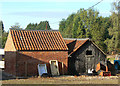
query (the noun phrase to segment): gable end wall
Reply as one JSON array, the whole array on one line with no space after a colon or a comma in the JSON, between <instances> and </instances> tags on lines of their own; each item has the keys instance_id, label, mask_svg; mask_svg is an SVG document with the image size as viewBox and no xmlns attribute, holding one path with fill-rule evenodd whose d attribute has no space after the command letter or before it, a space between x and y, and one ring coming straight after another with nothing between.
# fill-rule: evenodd
<instances>
[{"instance_id":1,"label":"gable end wall","mask_svg":"<svg viewBox=\"0 0 120 86\"><path fill-rule=\"evenodd\" d=\"M105 64L106 56L107 55L104 55L94 44L93 45L91 41L87 41L84 45L79 48L76 52L72 54L72 57L69 57L69 64L68 68L69 66L69 71L71 71L75 74L82 73L87 73L88 69L89 68L93 67L91 68L95 69L97 64L99 63L97 62L103 62L101 63ZM86 50L92 50L92 54L94 55L91 56L87 56L86 54Z\"/></svg>"},{"instance_id":2,"label":"gable end wall","mask_svg":"<svg viewBox=\"0 0 120 86\"><path fill-rule=\"evenodd\" d=\"M8 37L6 42L4 50L5 50L5 72L9 73L10 74L16 75L16 50L14 46L14 44L12 38L10 30L8 36Z\"/></svg>"},{"instance_id":3,"label":"gable end wall","mask_svg":"<svg viewBox=\"0 0 120 86\"><path fill-rule=\"evenodd\" d=\"M13 41L10 30L9 32L5 46L4 51L16 51Z\"/></svg>"}]
</instances>

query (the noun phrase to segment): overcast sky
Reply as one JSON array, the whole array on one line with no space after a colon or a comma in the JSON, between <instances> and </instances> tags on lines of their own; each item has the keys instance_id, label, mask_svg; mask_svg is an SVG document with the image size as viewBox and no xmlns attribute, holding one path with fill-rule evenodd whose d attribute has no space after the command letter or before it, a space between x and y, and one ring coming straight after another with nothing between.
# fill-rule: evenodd
<instances>
[{"instance_id":1,"label":"overcast sky","mask_svg":"<svg viewBox=\"0 0 120 86\"><path fill-rule=\"evenodd\" d=\"M52 29L58 29L59 27L59 21L61 21L64 17L65 19L72 13L73 13L77 12L80 8L84 8L86 9L90 7L100 1L102 0L1 0L0 3L0 20L2 20L4 24L5 30L8 31L10 27L16 23L19 23L22 28L24 28L30 23L40 23L38 22L48 20ZM101 3L94 7L94 9L99 11L100 12L100 16L104 16L105 17L110 15L111 7L111 3L116 0L103 0Z\"/></svg>"}]
</instances>

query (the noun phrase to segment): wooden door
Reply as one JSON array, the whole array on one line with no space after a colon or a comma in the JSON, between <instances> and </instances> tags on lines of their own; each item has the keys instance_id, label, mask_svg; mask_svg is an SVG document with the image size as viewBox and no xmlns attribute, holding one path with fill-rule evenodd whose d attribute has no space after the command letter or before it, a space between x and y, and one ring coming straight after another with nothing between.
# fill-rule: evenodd
<instances>
[{"instance_id":1,"label":"wooden door","mask_svg":"<svg viewBox=\"0 0 120 86\"><path fill-rule=\"evenodd\" d=\"M51 72L53 76L58 75L59 75L59 74L58 61L56 60L51 60L50 62Z\"/></svg>"},{"instance_id":2,"label":"wooden door","mask_svg":"<svg viewBox=\"0 0 120 86\"><path fill-rule=\"evenodd\" d=\"M87 73L92 73L92 72L94 69L94 62L95 64L94 60L94 56L88 56L86 57L87 61L87 71L86 69Z\"/></svg>"}]
</instances>

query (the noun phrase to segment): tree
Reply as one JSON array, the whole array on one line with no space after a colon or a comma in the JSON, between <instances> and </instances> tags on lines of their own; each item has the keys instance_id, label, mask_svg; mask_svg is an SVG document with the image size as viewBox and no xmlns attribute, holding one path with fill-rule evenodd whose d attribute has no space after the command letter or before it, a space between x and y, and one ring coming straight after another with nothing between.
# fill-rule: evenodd
<instances>
[{"instance_id":1,"label":"tree","mask_svg":"<svg viewBox=\"0 0 120 86\"><path fill-rule=\"evenodd\" d=\"M109 34L110 38L106 39L105 43L106 43L109 54L110 53L113 51L115 51L119 52L118 49L120 49L120 29L119 27L120 23L118 15L119 16L120 15L119 12L120 14L118 7L119 9L119 6L117 2L114 2L113 5L112 15L110 17L111 23L112 21L112 26L107 30L109 30Z\"/></svg>"},{"instance_id":2,"label":"tree","mask_svg":"<svg viewBox=\"0 0 120 86\"><path fill-rule=\"evenodd\" d=\"M50 26L48 21L42 21L36 26L36 30L51 30Z\"/></svg>"},{"instance_id":3,"label":"tree","mask_svg":"<svg viewBox=\"0 0 120 86\"><path fill-rule=\"evenodd\" d=\"M0 21L0 33L3 33L4 32L4 28L3 21Z\"/></svg>"},{"instance_id":4,"label":"tree","mask_svg":"<svg viewBox=\"0 0 120 86\"><path fill-rule=\"evenodd\" d=\"M108 29L110 26L110 22L108 17L105 17L105 18L101 16L98 16L99 12L94 10L95 9L91 9L85 10L86 9L82 9L78 10L78 12L70 15L69 15L67 19L63 19L60 23L59 26L59 30L61 33L63 37L68 38L68 37L71 38L91 38L91 40L95 42L102 50L106 51L106 46L104 42L107 38L108 37L109 37L108 33Z\"/></svg>"},{"instance_id":5,"label":"tree","mask_svg":"<svg viewBox=\"0 0 120 86\"><path fill-rule=\"evenodd\" d=\"M78 35L76 33L78 29L79 24L77 23L80 21L80 17L78 12L74 17L72 27L72 38L76 38Z\"/></svg>"},{"instance_id":6,"label":"tree","mask_svg":"<svg viewBox=\"0 0 120 86\"><path fill-rule=\"evenodd\" d=\"M2 35L4 31L4 28L3 23L4 22L0 21L0 48L2 48Z\"/></svg>"},{"instance_id":7,"label":"tree","mask_svg":"<svg viewBox=\"0 0 120 86\"><path fill-rule=\"evenodd\" d=\"M4 25L2 21L0 21L0 48L4 48L7 38L8 33L6 31L5 33L4 26Z\"/></svg>"},{"instance_id":8,"label":"tree","mask_svg":"<svg viewBox=\"0 0 120 86\"><path fill-rule=\"evenodd\" d=\"M63 37L70 37L71 39L72 35L72 28L73 22L72 22L74 18L74 15L76 14L73 14L69 15L70 16L66 19L62 19L62 21L60 21L59 26L59 30L61 33Z\"/></svg>"},{"instance_id":9,"label":"tree","mask_svg":"<svg viewBox=\"0 0 120 86\"><path fill-rule=\"evenodd\" d=\"M35 23L37 24L32 23L31 25L31 23L27 25L28 26L24 29L29 30L51 30L50 26L48 21L41 21L39 24Z\"/></svg>"},{"instance_id":10,"label":"tree","mask_svg":"<svg viewBox=\"0 0 120 86\"><path fill-rule=\"evenodd\" d=\"M35 30L35 29L37 25L37 23L35 24L33 23L31 24L32 23L28 24L26 28L24 29L29 30Z\"/></svg>"},{"instance_id":11,"label":"tree","mask_svg":"<svg viewBox=\"0 0 120 86\"><path fill-rule=\"evenodd\" d=\"M6 47L5 46L6 40L7 40L8 32L4 31L4 32L2 36L2 48Z\"/></svg>"},{"instance_id":12,"label":"tree","mask_svg":"<svg viewBox=\"0 0 120 86\"><path fill-rule=\"evenodd\" d=\"M19 30L22 29L19 24L20 23L15 23L15 25L11 26L10 30L11 29Z\"/></svg>"},{"instance_id":13,"label":"tree","mask_svg":"<svg viewBox=\"0 0 120 86\"><path fill-rule=\"evenodd\" d=\"M65 33L64 32L66 25L65 27L66 21L65 19L62 19L62 21L60 21L59 26L60 29L58 30L60 31L62 36L64 36Z\"/></svg>"}]
</instances>

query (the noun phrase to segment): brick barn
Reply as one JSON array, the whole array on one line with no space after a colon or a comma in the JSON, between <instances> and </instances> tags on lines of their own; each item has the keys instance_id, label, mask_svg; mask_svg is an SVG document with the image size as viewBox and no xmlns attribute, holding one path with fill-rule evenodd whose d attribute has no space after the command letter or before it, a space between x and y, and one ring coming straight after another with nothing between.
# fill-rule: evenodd
<instances>
[{"instance_id":1,"label":"brick barn","mask_svg":"<svg viewBox=\"0 0 120 86\"><path fill-rule=\"evenodd\" d=\"M104 65L106 65L106 54L93 42L88 38L82 39L76 39L66 38L64 39L67 45L69 50L68 53L68 68L69 74L77 75L82 74L86 74L90 73L94 70L95 70L97 65L99 62Z\"/></svg>"},{"instance_id":2,"label":"brick barn","mask_svg":"<svg viewBox=\"0 0 120 86\"><path fill-rule=\"evenodd\" d=\"M46 64L48 73L51 73L50 65L50 61L56 61L58 62L59 74L67 74L68 62L68 50L67 46L64 41L59 31L49 31L29 30L14 30L10 29L6 43L5 48L5 72L18 76L31 76L38 75L38 67L37 69L38 64Z\"/></svg>"}]
</instances>

